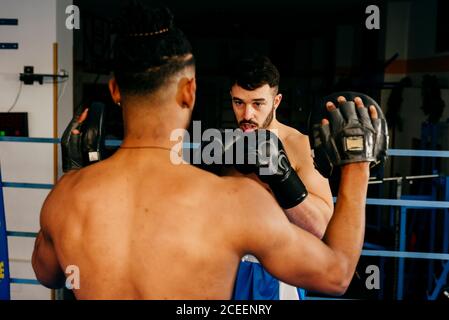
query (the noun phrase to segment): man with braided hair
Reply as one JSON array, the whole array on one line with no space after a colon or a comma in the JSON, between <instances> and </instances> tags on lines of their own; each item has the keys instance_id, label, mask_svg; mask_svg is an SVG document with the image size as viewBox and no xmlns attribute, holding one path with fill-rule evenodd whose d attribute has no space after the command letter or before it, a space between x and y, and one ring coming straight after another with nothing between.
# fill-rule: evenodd
<instances>
[{"instance_id":1,"label":"man with braided hair","mask_svg":"<svg viewBox=\"0 0 449 320\"><path fill-rule=\"evenodd\" d=\"M257 257L269 272L286 283L331 294L342 294L350 283L363 244L365 200L369 175L369 159L358 158L356 162L346 162L342 167L341 184L335 211L323 241L290 223L280 206L262 186L247 177L219 177L188 164L174 164L171 160L174 143L169 137L173 130L188 127L195 101L195 68L191 47L184 35L173 23L172 15L164 8L140 9L136 25L129 21L130 26L121 30L115 49L114 77L109 84L113 100L122 106L125 125L125 137L119 150L109 158L77 170L71 170L60 179L45 201L41 214L41 229L37 237L33 257L33 266L38 280L47 287L58 288L64 284L66 267L77 266L79 270L79 287L72 289L77 299L231 299L234 282L241 257L249 253ZM364 135L360 138L369 142L366 148L374 148L376 132L364 121L351 121ZM92 142L75 123L71 131L81 130L81 139L67 139L68 151L87 150L83 144ZM350 137L340 132L334 137L339 141ZM376 110L371 110L371 118L377 118ZM333 117L323 127L333 125ZM340 109L331 103L329 110ZM353 104L348 107L358 115ZM341 127L346 124L343 112ZM365 108L357 102L357 108Z\"/></svg>"}]
</instances>

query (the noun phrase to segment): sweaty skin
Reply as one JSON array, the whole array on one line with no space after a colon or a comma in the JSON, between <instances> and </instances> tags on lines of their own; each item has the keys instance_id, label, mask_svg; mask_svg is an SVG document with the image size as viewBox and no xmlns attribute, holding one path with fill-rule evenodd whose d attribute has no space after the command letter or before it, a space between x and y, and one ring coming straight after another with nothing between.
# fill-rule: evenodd
<instances>
[{"instance_id":1,"label":"sweaty skin","mask_svg":"<svg viewBox=\"0 0 449 320\"><path fill-rule=\"evenodd\" d=\"M304 201L293 208L288 209L284 211L291 222L308 231L321 239L324 235L325 231L333 212L333 204L332 195L328 181L314 167L309 140L307 136L302 134L295 129L281 123L275 117L266 129L271 130L277 134L285 149L288 158L292 166L306 187L308 195ZM252 91L244 89L237 85L232 86L231 95L235 100L238 96L239 106L234 102L234 111L238 121L244 120L251 120L255 121L260 125L263 120L258 118L259 114L265 109L271 108L270 102L266 102L261 105L254 105L258 101L267 101L273 96L272 89L267 84ZM226 170L225 175L232 176L243 176L237 170L230 168ZM259 180L255 173L247 176L257 181L268 189L270 188ZM276 109L281 101L281 96L277 95L274 99L274 105Z\"/></svg>"}]
</instances>

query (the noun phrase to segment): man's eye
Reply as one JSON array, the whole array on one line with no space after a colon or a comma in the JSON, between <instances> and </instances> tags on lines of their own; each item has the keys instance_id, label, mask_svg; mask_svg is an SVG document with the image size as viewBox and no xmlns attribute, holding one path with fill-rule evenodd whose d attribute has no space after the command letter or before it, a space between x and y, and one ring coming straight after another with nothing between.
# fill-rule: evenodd
<instances>
[{"instance_id":1,"label":"man's eye","mask_svg":"<svg viewBox=\"0 0 449 320\"><path fill-rule=\"evenodd\" d=\"M255 102L254 105L258 108L259 108L264 104L257 102Z\"/></svg>"},{"instance_id":2,"label":"man's eye","mask_svg":"<svg viewBox=\"0 0 449 320\"><path fill-rule=\"evenodd\" d=\"M242 105L242 102L240 101L234 101L234 103L237 107L238 106Z\"/></svg>"}]
</instances>

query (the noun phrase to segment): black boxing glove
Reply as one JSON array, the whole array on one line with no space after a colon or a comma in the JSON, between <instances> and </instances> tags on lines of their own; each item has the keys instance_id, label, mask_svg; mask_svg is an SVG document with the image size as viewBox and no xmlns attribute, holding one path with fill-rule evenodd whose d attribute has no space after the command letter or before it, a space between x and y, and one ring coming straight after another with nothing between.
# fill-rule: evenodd
<instances>
[{"instance_id":1,"label":"black boxing glove","mask_svg":"<svg viewBox=\"0 0 449 320\"><path fill-rule=\"evenodd\" d=\"M282 208L287 209L294 207L302 202L307 197L308 193L305 186L291 165L289 161L283 146L279 138L269 130L262 129L247 133L242 133L237 137L232 145L233 152L234 166L238 171L244 174L254 173L259 177L261 181L268 184L276 199ZM225 147L225 154L230 151L230 147Z\"/></svg>"},{"instance_id":2,"label":"black boxing glove","mask_svg":"<svg viewBox=\"0 0 449 320\"><path fill-rule=\"evenodd\" d=\"M62 166L65 173L71 170L77 170L92 163L102 160L105 156L104 137L104 112L105 106L101 103L93 103L88 109L87 117L84 121L80 121L80 117L86 108L80 107L77 111L65 130L61 139ZM78 130L80 133L73 133L74 130Z\"/></svg>"}]
</instances>

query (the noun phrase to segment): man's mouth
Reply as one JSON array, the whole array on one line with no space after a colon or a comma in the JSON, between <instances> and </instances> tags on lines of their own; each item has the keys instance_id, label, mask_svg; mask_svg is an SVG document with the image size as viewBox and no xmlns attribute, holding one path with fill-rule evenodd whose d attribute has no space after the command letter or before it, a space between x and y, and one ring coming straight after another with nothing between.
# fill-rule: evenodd
<instances>
[{"instance_id":1,"label":"man's mouth","mask_svg":"<svg viewBox=\"0 0 449 320\"><path fill-rule=\"evenodd\" d=\"M257 126L253 124L248 123L244 123L240 125L241 130L244 132L249 132L253 131L257 129Z\"/></svg>"}]
</instances>

